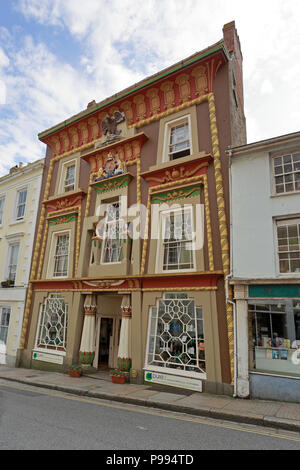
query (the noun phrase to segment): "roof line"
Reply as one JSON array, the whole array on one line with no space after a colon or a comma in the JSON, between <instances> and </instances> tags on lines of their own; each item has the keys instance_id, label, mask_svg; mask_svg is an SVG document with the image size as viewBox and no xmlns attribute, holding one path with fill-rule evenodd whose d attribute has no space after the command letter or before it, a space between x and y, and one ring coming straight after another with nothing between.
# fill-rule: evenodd
<instances>
[{"instance_id":1,"label":"roof line","mask_svg":"<svg viewBox=\"0 0 300 470\"><path fill-rule=\"evenodd\" d=\"M100 102L97 106L82 112L63 122L38 134L39 139L42 139L53 133L54 133L63 128L65 128L71 124L80 120L85 117L97 112L106 106L114 103L133 93L154 83L165 77L198 61L211 54L221 50L223 51L228 60L228 54L223 41L222 40L202 51L198 52L187 58L159 72L116 94Z\"/></svg>"}]
</instances>

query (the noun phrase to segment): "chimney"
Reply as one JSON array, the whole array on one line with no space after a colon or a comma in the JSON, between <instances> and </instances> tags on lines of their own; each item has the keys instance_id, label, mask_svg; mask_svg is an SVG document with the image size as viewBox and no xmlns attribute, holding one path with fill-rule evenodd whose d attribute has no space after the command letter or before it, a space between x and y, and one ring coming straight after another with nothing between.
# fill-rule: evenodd
<instances>
[{"instance_id":1,"label":"chimney","mask_svg":"<svg viewBox=\"0 0 300 470\"><path fill-rule=\"evenodd\" d=\"M234 74L234 78L236 85L236 92L238 96L241 103L242 107L244 107L243 84L243 65L242 67L243 58L241 50L240 42L235 25L235 21L231 21L233 22L228 23L223 26L223 34L224 42L229 53L229 55L232 61L232 66Z\"/></svg>"}]
</instances>

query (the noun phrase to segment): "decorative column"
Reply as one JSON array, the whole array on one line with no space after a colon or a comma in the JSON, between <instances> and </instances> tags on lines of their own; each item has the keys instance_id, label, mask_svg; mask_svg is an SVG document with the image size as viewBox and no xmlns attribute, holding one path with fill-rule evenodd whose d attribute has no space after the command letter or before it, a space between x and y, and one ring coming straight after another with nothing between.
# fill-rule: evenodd
<instances>
[{"instance_id":1,"label":"decorative column","mask_svg":"<svg viewBox=\"0 0 300 470\"><path fill-rule=\"evenodd\" d=\"M131 302L130 295L124 295L121 303L122 319L120 334L120 338L118 354L118 362L117 360L118 369L120 370L129 372L132 364L131 357L131 319L132 315Z\"/></svg>"},{"instance_id":2,"label":"decorative column","mask_svg":"<svg viewBox=\"0 0 300 470\"><path fill-rule=\"evenodd\" d=\"M79 360L82 365L91 366L93 362L95 354L95 340L96 318L96 310L97 312L96 297L90 294L86 296L84 304L84 323L83 328L80 348L79 355Z\"/></svg>"}]
</instances>

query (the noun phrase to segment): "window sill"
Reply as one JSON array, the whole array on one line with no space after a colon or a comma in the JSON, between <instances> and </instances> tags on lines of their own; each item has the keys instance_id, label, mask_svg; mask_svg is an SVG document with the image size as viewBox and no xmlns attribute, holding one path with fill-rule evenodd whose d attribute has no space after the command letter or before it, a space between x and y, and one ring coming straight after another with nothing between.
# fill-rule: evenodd
<instances>
[{"instance_id":1,"label":"window sill","mask_svg":"<svg viewBox=\"0 0 300 470\"><path fill-rule=\"evenodd\" d=\"M9 224L9 226L13 226L24 222L25 221L24 219L26 218L21 218L23 219L15 220L17 219L12 220Z\"/></svg>"},{"instance_id":2,"label":"window sill","mask_svg":"<svg viewBox=\"0 0 300 470\"><path fill-rule=\"evenodd\" d=\"M293 191L281 193L274 193L270 195L270 198L276 198L284 196L298 195L300 194L300 190L296 190L298 191Z\"/></svg>"}]
</instances>

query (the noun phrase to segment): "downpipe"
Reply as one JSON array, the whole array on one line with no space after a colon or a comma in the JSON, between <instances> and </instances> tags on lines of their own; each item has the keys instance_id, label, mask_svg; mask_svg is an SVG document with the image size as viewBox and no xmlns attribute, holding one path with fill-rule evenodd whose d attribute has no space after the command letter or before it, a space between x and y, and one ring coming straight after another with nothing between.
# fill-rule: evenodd
<instances>
[{"instance_id":1,"label":"downpipe","mask_svg":"<svg viewBox=\"0 0 300 470\"><path fill-rule=\"evenodd\" d=\"M235 302L230 299L229 294L229 280L232 276L232 273L228 274L225 278L226 302L231 305L233 306L233 316L234 332L233 330L234 336L234 388L233 397L236 398L237 396L237 335L236 314L236 306Z\"/></svg>"}]
</instances>

